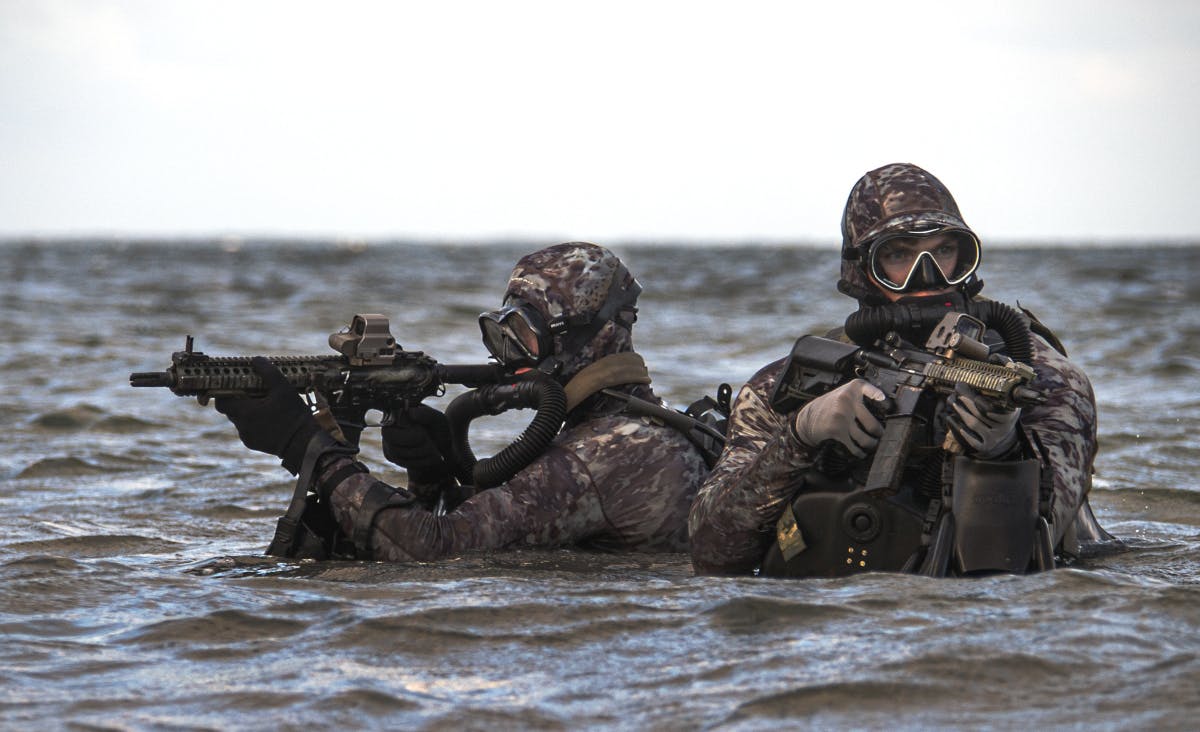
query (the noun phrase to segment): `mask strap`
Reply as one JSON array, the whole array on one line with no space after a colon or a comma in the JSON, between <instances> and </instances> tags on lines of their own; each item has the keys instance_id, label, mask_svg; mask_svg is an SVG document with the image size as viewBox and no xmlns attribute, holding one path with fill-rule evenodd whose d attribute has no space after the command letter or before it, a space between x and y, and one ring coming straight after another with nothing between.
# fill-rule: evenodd
<instances>
[{"instance_id":1,"label":"mask strap","mask_svg":"<svg viewBox=\"0 0 1200 732\"><path fill-rule=\"evenodd\" d=\"M553 360L558 364L553 367L556 372L569 356L577 352L593 339L607 322L612 322L628 329L633 321L627 323L618 317L623 310L630 309L637 315L633 305L643 289L622 262L613 274L605 301L594 314L585 313L568 316L561 315L547 324L555 342L555 353L548 361ZM629 286L621 286L626 279L630 280Z\"/></svg>"}]
</instances>

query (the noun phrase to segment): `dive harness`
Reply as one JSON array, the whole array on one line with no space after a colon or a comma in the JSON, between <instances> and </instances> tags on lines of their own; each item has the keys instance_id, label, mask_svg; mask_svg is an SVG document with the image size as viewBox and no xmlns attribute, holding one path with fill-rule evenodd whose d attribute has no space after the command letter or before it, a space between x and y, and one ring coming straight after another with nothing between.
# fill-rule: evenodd
<instances>
[{"instance_id":1,"label":"dive harness","mask_svg":"<svg viewBox=\"0 0 1200 732\"><path fill-rule=\"evenodd\" d=\"M843 447L831 443L820 447L813 464L796 485L793 499L785 507L760 571L769 576L842 576L864 571L897 571L937 576L1001 572L1020 573L1053 569L1055 562L1050 525L1054 499L1049 458L1036 433L1018 427L1018 443L1009 454L996 460L981 460L961 455L956 445L913 447L913 460L905 462L905 478L900 485L863 487L862 465L853 465ZM865 307L846 321L846 337L863 344L901 334L910 339L926 332L930 318L943 316L947 309L970 313L999 331L1011 356L1028 364L1031 354L1028 324L1015 310L995 301L964 302L957 293L882 307ZM922 443L935 436L931 421L921 421Z\"/></svg>"},{"instance_id":2,"label":"dive harness","mask_svg":"<svg viewBox=\"0 0 1200 732\"><path fill-rule=\"evenodd\" d=\"M718 388L716 400L708 395L694 402L683 412L611 388L628 384L650 384L651 380L643 358L634 351L608 355L594 362L580 371L566 386L569 411L595 393L624 402L623 413L648 418L675 429L696 446L709 469L716 463L724 446L732 392L730 385L723 383Z\"/></svg>"}]
</instances>

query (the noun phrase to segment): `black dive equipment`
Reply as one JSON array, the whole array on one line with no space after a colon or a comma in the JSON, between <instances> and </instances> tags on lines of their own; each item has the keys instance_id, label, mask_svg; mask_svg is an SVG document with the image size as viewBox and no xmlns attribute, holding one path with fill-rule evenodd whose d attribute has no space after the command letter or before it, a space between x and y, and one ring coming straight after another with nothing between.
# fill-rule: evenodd
<instances>
[{"instance_id":1,"label":"black dive equipment","mask_svg":"<svg viewBox=\"0 0 1200 732\"><path fill-rule=\"evenodd\" d=\"M1055 566L1048 522L1052 501L1048 472L1033 455L1042 453L1036 440L1020 435L1021 455L1009 460L986 461L964 456L956 441L939 429L936 417L945 399L964 383L988 399L1013 407L1037 404L1045 399L1032 385L1035 375L1030 365L995 354L982 342L985 331L995 320L1007 346L1028 361L1031 354L1028 329L1020 315L998 303L972 303L966 310L988 317L988 321L924 297L923 302L862 309L847 321L847 335L853 328L856 342L874 332L878 337L869 347L809 336L798 340L778 379L770 403L776 412L790 415L812 399L853 378L862 377L887 394L884 436L869 463L852 459L843 447L832 441L819 447L813 465L796 485L796 494L776 526L776 537L761 565L761 574L775 576L839 576L865 571L903 571L936 576L1043 570ZM923 349L911 347L901 334L929 333Z\"/></svg>"},{"instance_id":2,"label":"black dive equipment","mask_svg":"<svg viewBox=\"0 0 1200 732\"><path fill-rule=\"evenodd\" d=\"M878 306L863 306L847 318L844 328L846 336L855 343L869 347L881 340L890 332L911 343L926 343L934 328L940 325L949 313L964 313L982 322L985 328L996 331L1004 341L1007 356L1015 361L1028 364L1032 357L1029 322L1018 310L998 301L968 299L958 292L944 294L906 298L896 302ZM979 333L975 340L983 341L983 333Z\"/></svg>"},{"instance_id":3,"label":"black dive equipment","mask_svg":"<svg viewBox=\"0 0 1200 732\"><path fill-rule=\"evenodd\" d=\"M532 306L519 298L510 298L501 309L480 314L479 321L485 347L501 365L509 367L535 367L541 357L552 352L553 346L551 333L544 320Z\"/></svg>"},{"instance_id":4,"label":"black dive equipment","mask_svg":"<svg viewBox=\"0 0 1200 732\"><path fill-rule=\"evenodd\" d=\"M465 392L454 399L444 411L451 428L453 455L452 465L460 482L483 489L500 485L522 470L544 452L563 425L567 410L565 392L560 384L538 372L530 372L530 376L511 384L489 385ZM477 459L470 447L468 433L471 421L483 415L497 415L509 409L535 408L537 412L531 422L515 441L490 458Z\"/></svg>"}]
</instances>

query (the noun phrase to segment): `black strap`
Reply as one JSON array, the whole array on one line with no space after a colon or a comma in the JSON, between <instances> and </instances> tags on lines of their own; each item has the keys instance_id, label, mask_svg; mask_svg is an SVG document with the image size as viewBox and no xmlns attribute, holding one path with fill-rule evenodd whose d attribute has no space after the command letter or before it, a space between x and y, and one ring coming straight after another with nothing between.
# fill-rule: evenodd
<instances>
[{"instance_id":1,"label":"black strap","mask_svg":"<svg viewBox=\"0 0 1200 732\"><path fill-rule=\"evenodd\" d=\"M333 489L351 476L369 472L364 466L356 462L351 462L340 468L322 482L317 491L322 501L327 503Z\"/></svg>"},{"instance_id":2,"label":"black strap","mask_svg":"<svg viewBox=\"0 0 1200 732\"><path fill-rule=\"evenodd\" d=\"M625 393L606 388L598 392L606 396L622 400L626 405L622 411L634 415L651 417L678 431L699 449L710 469L714 465L722 450L725 442L725 435L714 427L692 416Z\"/></svg>"},{"instance_id":3,"label":"black strap","mask_svg":"<svg viewBox=\"0 0 1200 732\"><path fill-rule=\"evenodd\" d=\"M278 521L275 535L266 551L266 555L284 557L289 555L306 505L306 498L317 461L328 445L321 438L322 434L332 442L332 437L323 431L314 434L308 443L304 454L291 501L284 515Z\"/></svg>"},{"instance_id":4,"label":"black strap","mask_svg":"<svg viewBox=\"0 0 1200 732\"><path fill-rule=\"evenodd\" d=\"M1044 339L1056 350L1065 357L1068 355L1065 347L1055 333L1049 329L1049 327L1042 323L1032 311L1022 306L1017 302L1018 308L1030 319L1030 330Z\"/></svg>"},{"instance_id":5,"label":"black strap","mask_svg":"<svg viewBox=\"0 0 1200 732\"><path fill-rule=\"evenodd\" d=\"M294 542L301 523L301 518L307 506L307 494L315 479L315 472L322 457L329 453L339 453L349 456L356 454L358 450L338 442L323 430L314 434L307 444L298 474L293 496L285 513L278 521L275 535L266 551L266 555L281 557L291 556Z\"/></svg>"},{"instance_id":6,"label":"black strap","mask_svg":"<svg viewBox=\"0 0 1200 732\"><path fill-rule=\"evenodd\" d=\"M371 542L376 517L384 508L409 506L415 502L415 498L406 491L401 491L381 482L374 482L367 490L355 518L352 538L358 559L368 560L373 557Z\"/></svg>"},{"instance_id":7,"label":"black strap","mask_svg":"<svg viewBox=\"0 0 1200 732\"><path fill-rule=\"evenodd\" d=\"M563 363L592 340L605 324L610 321L629 330L631 324L618 317L624 309L636 311L633 305L643 289L622 262L615 270L610 280L610 286L605 300L595 313L562 314L548 324L556 340L556 353L544 363L554 362ZM630 281L627 287L623 286L624 280L628 277Z\"/></svg>"},{"instance_id":8,"label":"black strap","mask_svg":"<svg viewBox=\"0 0 1200 732\"><path fill-rule=\"evenodd\" d=\"M1039 485L1039 513L1049 523L1053 523L1054 518L1053 513L1056 497L1053 485L1053 472L1049 456L1038 432L1031 429L1028 432L1028 438L1036 452L1034 457L1038 458L1040 464Z\"/></svg>"}]
</instances>

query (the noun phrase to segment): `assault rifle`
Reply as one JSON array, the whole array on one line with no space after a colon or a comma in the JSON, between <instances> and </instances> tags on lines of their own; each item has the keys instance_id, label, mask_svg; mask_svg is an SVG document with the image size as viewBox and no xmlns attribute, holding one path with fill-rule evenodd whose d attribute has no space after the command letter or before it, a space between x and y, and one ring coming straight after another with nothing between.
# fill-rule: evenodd
<instances>
[{"instance_id":1,"label":"assault rifle","mask_svg":"<svg viewBox=\"0 0 1200 732\"><path fill-rule=\"evenodd\" d=\"M337 422L360 427L366 411L376 409L388 415L443 393L447 383L476 387L513 379L495 364L471 365L443 365L419 351L404 351L390 334L388 319L381 314L356 314L348 327L329 336L329 345L341 355L319 356L267 356L299 393L313 395L316 417L331 432L340 432ZM193 349L193 337L188 335L184 350L173 353L167 371L131 373L131 387L166 387L178 396L196 396L203 405L214 396L261 396L267 392L261 377L251 368L251 356L213 357Z\"/></svg>"},{"instance_id":2,"label":"assault rifle","mask_svg":"<svg viewBox=\"0 0 1200 732\"><path fill-rule=\"evenodd\" d=\"M402 410L417 405L426 398L443 395L447 383L476 388L475 397L487 414L497 414L509 409L536 408L536 415L517 439L491 458L450 465L459 481L482 488L498 485L525 467L544 451L563 424L567 402L561 386L535 372L519 376L494 364L468 365L443 365L419 351L405 351L391 336L387 317L379 314L356 314L348 327L329 336L328 343L340 356L267 356L293 387L307 398L320 425L344 442L346 429L355 430L350 441L356 444L367 410L383 411L385 426ZM172 362L166 371L133 373L129 378L132 387L166 387L178 396L196 396L203 405L214 396L263 396L267 390L263 380L253 369L251 356L215 357L193 350L193 338L187 335L184 350L172 354ZM465 425L461 431L450 430L461 444L448 444L443 454L468 454Z\"/></svg>"},{"instance_id":3,"label":"assault rifle","mask_svg":"<svg viewBox=\"0 0 1200 732\"><path fill-rule=\"evenodd\" d=\"M803 336L795 343L769 402L776 413L789 414L820 395L858 376L880 388L886 396L882 418L886 424L864 487L868 491L890 495L897 491L917 421L916 413L919 401L925 394L951 395L961 383L971 387L986 400L1011 408L1043 403L1046 397L1030 385L1036 376L1031 366L992 353L982 341L986 328L983 320L958 312L947 314L929 337L923 349L907 346L895 332L887 333L873 349L817 336ZM950 452L961 452L958 442L948 433L943 448Z\"/></svg>"}]
</instances>

